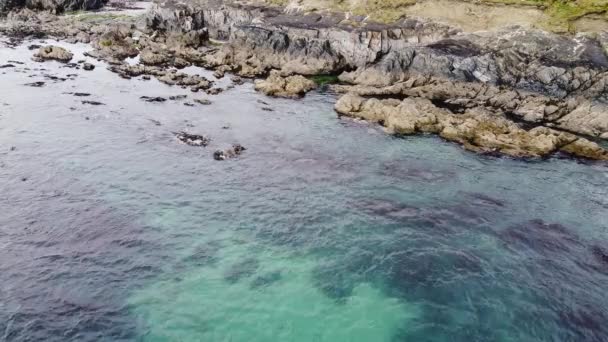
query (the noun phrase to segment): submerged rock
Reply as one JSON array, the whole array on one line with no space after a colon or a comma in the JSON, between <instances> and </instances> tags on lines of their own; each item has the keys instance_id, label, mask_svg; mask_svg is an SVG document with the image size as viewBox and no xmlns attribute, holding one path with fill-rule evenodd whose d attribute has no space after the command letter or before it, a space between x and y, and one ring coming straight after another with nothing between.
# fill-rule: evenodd
<instances>
[{"instance_id":1,"label":"submerged rock","mask_svg":"<svg viewBox=\"0 0 608 342\"><path fill-rule=\"evenodd\" d=\"M25 84L26 86L37 87L41 87L45 85L46 83L42 81L36 81L38 82L34 82Z\"/></svg>"},{"instance_id":2,"label":"submerged rock","mask_svg":"<svg viewBox=\"0 0 608 342\"><path fill-rule=\"evenodd\" d=\"M105 104L101 102L95 101L84 100L83 102L82 100L82 104L95 105L93 106L105 105Z\"/></svg>"},{"instance_id":3,"label":"submerged rock","mask_svg":"<svg viewBox=\"0 0 608 342\"><path fill-rule=\"evenodd\" d=\"M239 144L235 144L232 148L224 150L218 150L214 152L213 157L215 160L220 161L237 157L238 156L244 151L246 150L246 148Z\"/></svg>"},{"instance_id":4,"label":"submerged rock","mask_svg":"<svg viewBox=\"0 0 608 342\"><path fill-rule=\"evenodd\" d=\"M248 278L255 274L255 273L259 267L259 260L252 258L250 258L236 263L229 267L224 274L224 280L230 283L235 283L244 278Z\"/></svg>"},{"instance_id":5,"label":"submerged rock","mask_svg":"<svg viewBox=\"0 0 608 342\"><path fill-rule=\"evenodd\" d=\"M179 141L186 144L190 146L203 147L207 146L209 144L210 140L209 138L201 135L192 134L186 133L188 132L180 131L182 132L178 132L174 133L174 134Z\"/></svg>"},{"instance_id":6,"label":"submerged rock","mask_svg":"<svg viewBox=\"0 0 608 342\"><path fill-rule=\"evenodd\" d=\"M284 77L281 75L279 71L273 70L270 75L266 80L256 81L255 85L255 89L262 92L267 95L271 96L292 98L295 97L300 97L309 91L316 88L316 83L300 75Z\"/></svg>"},{"instance_id":7,"label":"submerged rock","mask_svg":"<svg viewBox=\"0 0 608 342\"><path fill-rule=\"evenodd\" d=\"M38 51L34 56L32 60L40 62L47 60L54 60L66 63L70 61L73 57L73 54L64 48L58 46L48 45L49 46L41 47Z\"/></svg>"},{"instance_id":8,"label":"submerged rock","mask_svg":"<svg viewBox=\"0 0 608 342\"><path fill-rule=\"evenodd\" d=\"M206 99L194 99L195 102L200 104L203 105L210 105L213 103L210 100Z\"/></svg>"},{"instance_id":9,"label":"submerged rock","mask_svg":"<svg viewBox=\"0 0 608 342\"><path fill-rule=\"evenodd\" d=\"M156 97L142 96L139 98L147 102L165 102L166 100L166 98L160 97Z\"/></svg>"},{"instance_id":10,"label":"submerged rock","mask_svg":"<svg viewBox=\"0 0 608 342\"><path fill-rule=\"evenodd\" d=\"M206 92L209 95L217 95L224 91L222 88L210 88L212 89L207 89Z\"/></svg>"}]
</instances>

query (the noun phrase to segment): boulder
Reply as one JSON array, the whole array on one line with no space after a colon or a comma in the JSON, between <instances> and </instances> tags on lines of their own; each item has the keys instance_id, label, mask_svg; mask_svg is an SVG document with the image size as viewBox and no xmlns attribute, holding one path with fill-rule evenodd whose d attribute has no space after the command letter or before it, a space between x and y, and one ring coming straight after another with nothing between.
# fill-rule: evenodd
<instances>
[{"instance_id":1,"label":"boulder","mask_svg":"<svg viewBox=\"0 0 608 342\"><path fill-rule=\"evenodd\" d=\"M215 160L220 161L237 157L238 156L244 151L247 149L243 146L239 144L234 144L231 149L222 150L218 150L214 152L213 156Z\"/></svg>"},{"instance_id":2,"label":"boulder","mask_svg":"<svg viewBox=\"0 0 608 342\"><path fill-rule=\"evenodd\" d=\"M67 50L63 48L58 46L48 45L40 48L36 54L34 54L33 60L41 62L48 60L54 60L59 61L65 63L69 62L73 58L73 54Z\"/></svg>"},{"instance_id":3,"label":"boulder","mask_svg":"<svg viewBox=\"0 0 608 342\"><path fill-rule=\"evenodd\" d=\"M307 92L316 88L316 83L300 75L291 76L285 77L281 76L280 71L273 70L267 79L265 80L256 81L255 85L255 89L269 96L284 97L291 98L303 96Z\"/></svg>"},{"instance_id":4,"label":"boulder","mask_svg":"<svg viewBox=\"0 0 608 342\"><path fill-rule=\"evenodd\" d=\"M153 66L166 64L171 60L171 56L165 51L161 50L152 51L154 50L147 48L142 50L140 54L140 63L146 65Z\"/></svg>"},{"instance_id":5,"label":"boulder","mask_svg":"<svg viewBox=\"0 0 608 342\"><path fill-rule=\"evenodd\" d=\"M211 140L207 137L200 135L187 133L187 132L182 131L180 132L175 132L174 134L179 141L190 146L200 147L204 147L208 145L210 141Z\"/></svg>"}]
</instances>

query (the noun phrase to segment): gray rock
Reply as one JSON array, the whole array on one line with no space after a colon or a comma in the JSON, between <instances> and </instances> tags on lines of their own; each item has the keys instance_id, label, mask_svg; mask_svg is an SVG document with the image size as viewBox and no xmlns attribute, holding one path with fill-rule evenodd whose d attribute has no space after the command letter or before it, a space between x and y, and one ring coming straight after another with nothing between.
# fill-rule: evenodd
<instances>
[{"instance_id":1,"label":"gray rock","mask_svg":"<svg viewBox=\"0 0 608 342\"><path fill-rule=\"evenodd\" d=\"M35 9L49 10L55 13L60 13L65 11L86 10L101 8L108 0L0 0L0 12L12 10L25 7Z\"/></svg>"}]
</instances>

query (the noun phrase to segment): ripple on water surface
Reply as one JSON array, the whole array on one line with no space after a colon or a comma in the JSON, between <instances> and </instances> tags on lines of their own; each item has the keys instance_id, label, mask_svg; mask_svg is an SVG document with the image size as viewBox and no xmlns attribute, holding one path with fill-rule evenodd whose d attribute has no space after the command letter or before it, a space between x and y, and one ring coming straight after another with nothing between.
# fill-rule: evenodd
<instances>
[{"instance_id":1,"label":"ripple on water surface","mask_svg":"<svg viewBox=\"0 0 608 342\"><path fill-rule=\"evenodd\" d=\"M188 107L181 103L201 96L151 80L122 80L101 66L90 72L63 68L57 63L38 64L29 60L31 52L25 46L3 50L2 58L27 63L0 75L0 94L6 94L0 107L0 247L0 335L4 341L608 341L608 287L608 173L605 166L558 159L530 162L476 156L434 137L393 138L371 125L338 119L332 109L333 95L314 93L299 101L262 98L248 83L214 97L211 105ZM183 131L212 137L207 149L180 144L171 132ZM240 143L248 148L237 160L214 162L212 151ZM35 89L22 84L46 80L44 74L62 78L67 73L76 75ZM105 106L84 106L74 92L85 92ZM176 96L162 103L143 103L139 96ZM69 45L79 60L87 46ZM193 67L190 72L209 73Z\"/></svg>"}]
</instances>

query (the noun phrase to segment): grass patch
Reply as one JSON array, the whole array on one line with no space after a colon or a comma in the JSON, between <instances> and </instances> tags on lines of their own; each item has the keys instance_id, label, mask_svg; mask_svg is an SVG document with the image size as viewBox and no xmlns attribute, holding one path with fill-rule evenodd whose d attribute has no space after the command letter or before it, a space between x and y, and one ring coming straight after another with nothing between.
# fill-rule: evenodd
<instances>
[{"instance_id":1,"label":"grass patch","mask_svg":"<svg viewBox=\"0 0 608 342\"><path fill-rule=\"evenodd\" d=\"M574 30L574 21L589 14L602 15L608 22L608 0L479 0L479 2L491 5L520 6L536 7L547 15L547 22L537 23L552 31L565 32ZM298 5L307 10L313 10L326 9L335 11L348 12L357 15L366 16L375 21L386 23L393 22L407 15L409 7L416 4L417 0L362 0L358 1L342 0L263 0L270 4L283 6L293 3ZM463 2L475 2L468 0L453 0Z\"/></svg>"},{"instance_id":2,"label":"grass patch","mask_svg":"<svg viewBox=\"0 0 608 342\"><path fill-rule=\"evenodd\" d=\"M608 0L579 0L575 1L563 0L556 0L548 3L546 11L550 18L549 23L548 21L549 28L554 28L560 31L565 31L574 32L576 28L572 25L574 21L589 14L605 14L608 10Z\"/></svg>"},{"instance_id":3,"label":"grass patch","mask_svg":"<svg viewBox=\"0 0 608 342\"><path fill-rule=\"evenodd\" d=\"M133 17L128 15L123 14L107 13L101 13L82 11L76 11L70 12L65 15L70 17L74 20L77 21L93 23L103 21L112 21L117 20L115 21L123 20L127 21L133 19Z\"/></svg>"}]
</instances>

